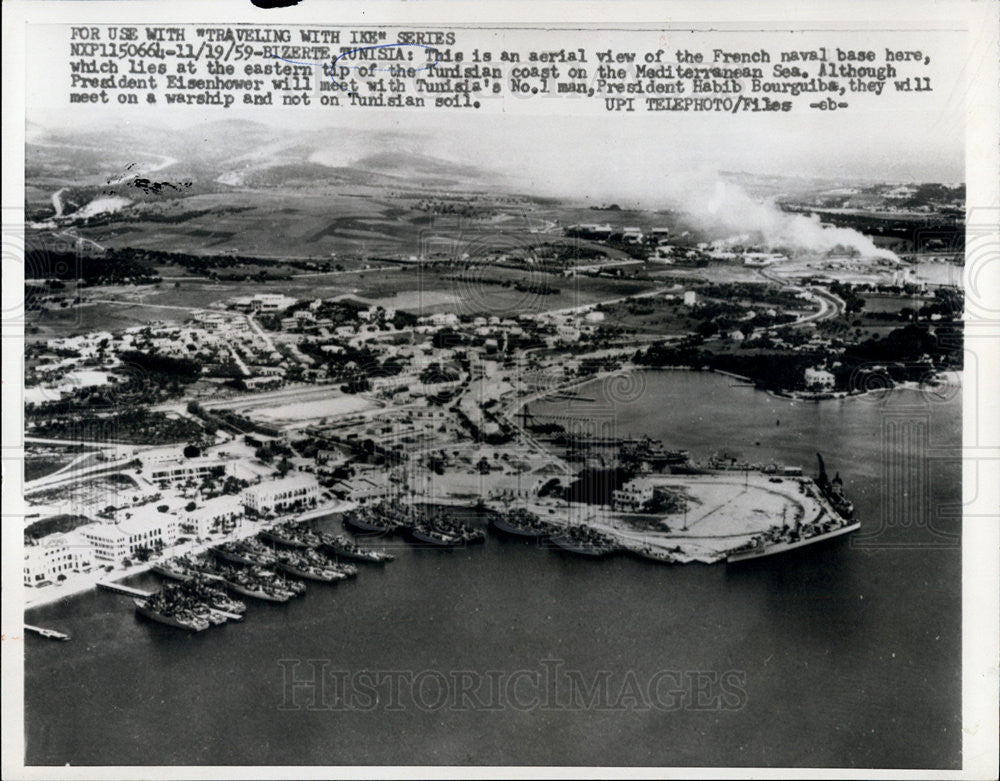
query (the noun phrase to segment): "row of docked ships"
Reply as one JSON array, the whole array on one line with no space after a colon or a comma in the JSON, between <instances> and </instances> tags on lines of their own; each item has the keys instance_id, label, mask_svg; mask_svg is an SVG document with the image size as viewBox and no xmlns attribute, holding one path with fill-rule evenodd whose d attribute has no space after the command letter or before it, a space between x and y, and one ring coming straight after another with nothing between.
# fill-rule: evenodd
<instances>
[{"instance_id":1,"label":"row of docked ships","mask_svg":"<svg viewBox=\"0 0 1000 781\"><path fill-rule=\"evenodd\" d=\"M345 522L359 533L375 534L404 533L411 541L438 547L455 547L483 542L485 538L484 532L446 515L439 510L431 510L415 505L396 502L383 502L361 508L346 517ZM562 527L541 520L538 516L524 508L513 508L497 513L491 513L489 523L492 528L507 535L545 540L560 548L582 555L596 557L608 555L621 549L619 543L612 537L585 525Z\"/></svg>"},{"instance_id":2,"label":"row of docked ships","mask_svg":"<svg viewBox=\"0 0 1000 781\"><path fill-rule=\"evenodd\" d=\"M436 547L454 547L482 543L485 539L484 532L450 516L437 509L429 509L422 506L397 502L381 502L359 508L345 517L345 523L356 531L370 535L380 534L403 533L413 542Z\"/></svg>"},{"instance_id":3,"label":"row of docked ships","mask_svg":"<svg viewBox=\"0 0 1000 781\"><path fill-rule=\"evenodd\" d=\"M286 602L306 591L303 579L331 583L357 575L357 567L340 559L378 564L390 562L395 558L387 552L361 547L342 535L318 533L287 523L260 533L258 537L224 543L213 548L205 555L185 555L154 564L151 571L178 582L148 596L134 600L137 612L150 619L171 626L198 632L228 620L241 620L247 605L228 594L270 602Z\"/></svg>"},{"instance_id":4,"label":"row of docked ships","mask_svg":"<svg viewBox=\"0 0 1000 781\"><path fill-rule=\"evenodd\" d=\"M838 474L832 480L828 478L822 456L818 453L819 473L814 483L831 512L825 510L809 524L774 526L769 531L754 537L747 543L723 554L728 563L785 552L848 534L860 528L860 522L854 518L854 505L843 495L843 484ZM523 507L491 514L489 522L492 528L507 535L543 540L565 550L585 556L600 557L624 550L643 558L663 563L677 562L682 551L677 547L667 549L646 544L636 547L626 547L613 537L584 524L564 526L548 523ZM430 513L414 505L397 502L384 502L362 508L347 517L346 522L356 530L370 534L385 534L403 530L412 540L447 547L482 541L484 534L438 512ZM732 459L713 458L708 464L695 468L685 459L687 466L677 470L697 474L717 474L738 471L758 471L780 482L781 477L802 478L802 468L771 464L759 465L740 463Z\"/></svg>"}]
</instances>

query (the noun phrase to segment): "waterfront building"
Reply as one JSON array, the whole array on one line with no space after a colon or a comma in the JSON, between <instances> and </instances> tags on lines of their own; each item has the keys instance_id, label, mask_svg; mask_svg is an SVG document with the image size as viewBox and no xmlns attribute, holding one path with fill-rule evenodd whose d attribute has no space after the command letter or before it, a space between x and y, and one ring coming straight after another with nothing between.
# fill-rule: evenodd
<instances>
[{"instance_id":1,"label":"waterfront building","mask_svg":"<svg viewBox=\"0 0 1000 781\"><path fill-rule=\"evenodd\" d=\"M183 510L180 514L180 526L182 531L204 538L218 528L224 531L233 526L244 513L238 497L230 495L223 495L206 501L191 511Z\"/></svg>"},{"instance_id":2,"label":"waterfront building","mask_svg":"<svg viewBox=\"0 0 1000 781\"><path fill-rule=\"evenodd\" d=\"M31 539L25 542L23 578L25 586L34 586L57 581L60 577L73 573L88 572L93 565L94 552L92 546L74 532L51 534L37 541Z\"/></svg>"},{"instance_id":3,"label":"waterfront building","mask_svg":"<svg viewBox=\"0 0 1000 781\"><path fill-rule=\"evenodd\" d=\"M94 559L117 564L136 554L139 549L143 548L151 550L171 545L176 541L178 534L178 520L174 516L154 512L146 515L126 519L116 523L94 523L78 528L78 533L93 549Z\"/></svg>"},{"instance_id":4,"label":"waterfront building","mask_svg":"<svg viewBox=\"0 0 1000 781\"><path fill-rule=\"evenodd\" d=\"M612 493L612 509L624 512L639 512L645 504L653 498L656 483L652 480L647 478L634 478Z\"/></svg>"},{"instance_id":5,"label":"waterfront building","mask_svg":"<svg viewBox=\"0 0 1000 781\"><path fill-rule=\"evenodd\" d=\"M835 378L832 373L820 367L809 367L804 370L804 382L807 387L818 386L824 388L832 388L835 383Z\"/></svg>"},{"instance_id":6,"label":"waterfront building","mask_svg":"<svg viewBox=\"0 0 1000 781\"><path fill-rule=\"evenodd\" d=\"M169 461L157 463L150 469L149 478L152 482L174 484L183 483L189 480L200 481L210 477L215 478L224 476L227 471L228 462L215 458L199 457L188 459L174 459ZM146 465L145 455L142 462Z\"/></svg>"},{"instance_id":7,"label":"waterfront building","mask_svg":"<svg viewBox=\"0 0 1000 781\"><path fill-rule=\"evenodd\" d=\"M247 488L240 495L241 502L246 509L259 513L279 512L316 505L319 495L319 485L314 476L306 474L298 474L269 481L265 481Z\"/></svg>"}]
</instances>

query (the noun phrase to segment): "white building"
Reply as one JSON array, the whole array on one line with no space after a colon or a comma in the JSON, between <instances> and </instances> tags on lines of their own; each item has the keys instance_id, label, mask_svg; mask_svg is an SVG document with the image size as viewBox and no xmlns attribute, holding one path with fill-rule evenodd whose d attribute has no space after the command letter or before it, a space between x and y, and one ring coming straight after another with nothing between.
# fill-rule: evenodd
<instances>
[{"instance_id":1,"label":"white building","mask_svg":"<svg viewBox=\"0 0 1000 781\"><path fill-rule=\"evenodd\" d=\"M224 528L233 525L243 514L243 509L237 497L229 495L223 495L206 501L191 511L184 510L180 511L180 526L182 531L201 537L205 537L217 528Z\"/></svg>"},{"instance_id":2,"label":"white building","mask_svg":"<svg viewBox=\"0 0 1000 781\"><path fill-rule=\"evenodd\" d=\"M804 374L804 380L807 387L818 386L824 388L833 388L836 379L832 373L819 367L810 367L805 369Z\"/></svg>"},{"instance_id":3,"label":"white building","mask_svg":"<svg viewBox=\"0 0 1000 781\"><path fill-rule=\"evenodd\" d=\"M242 311L272 313L286 309L296 303L298 299L281 294L267 293L258 293L251 297L242 297L231 300L233 307Z\"/></svg>"},{"instance_id":4,"label":"white building","mask_svg":"<svg viewBox=\"0 0 1000 781\"><path fill-rule=\"evenodd\" d=\"M162 483L177 484L192 480L198 482L208 477L217 478L227 474L227 462L216 458L197 457L189 459L161 462L149 465L150 471L148 477L153 483ZM143 464L147 466L145 456L142 456Z\"/></svg>"},{"instance_id":5,"label":"white building","mask_svg":"<svg viewBox=\"0 0 1000 781\"><path fill-rule=\"evenodd\" d=\"M117 523L95 523L80 527L77 531L82 538L92 546L95 559L117 564L136 553L140 548L153 549L172 545L178 537L178 519L173 516L153 511L142 516L130 518Z\"/></svg>"},{"instance_id":6,"label":"white building","mask_svg":"<svg viewBox=\"0 0 1000 781\"><path fill-rule=\"evenodd\" d=\"M56 582L59 578L70 574L89 571L93 564L93 548L74 532L50 534L36 542L26 543L23 575L25 586L33 586L48 582Z\"/></svg>"},{"instance_id":7,"label":"white building","mask_svg":"<svg viewBox=\"0 0 1000 781\"><path fill-rule=\"evenodd\" d=\"M241 502L246 509L259 513L280 512L298 508L304 508L315 505L319 496L319 486L314 476L305 474L297 474L269 481L265 481L247 488L241 493Z\"/></svg>"},{"instance_id":8,"label":"white building","mask_svg":"<svg viewBox=\"0 0 1000 781\"><path fill-rule=\"evenodd\" d=\"M614 490L612 497L612 508L617 511L632 512L640 511L646 503L654 497L655 482L647 478L636 478L624 484L621 489Z\"/></svg>"},{"instance_id":9,"label":"white building","mask_svg":"<svg viewBox=\"0 0 1000 781\"><path fill-rule=\"evenodd\" d=\"M685 291L683 297L683 301L684 305L689 307L694 306L697 302L697 293L694 291Z\"/></svg>"}]
</instances>

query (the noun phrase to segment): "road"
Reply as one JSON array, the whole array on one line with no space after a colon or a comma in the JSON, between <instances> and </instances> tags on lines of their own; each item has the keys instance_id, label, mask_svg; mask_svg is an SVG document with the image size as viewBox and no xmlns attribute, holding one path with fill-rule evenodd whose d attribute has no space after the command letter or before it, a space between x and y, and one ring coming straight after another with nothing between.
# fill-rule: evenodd
<instances>
[{"instance_id":1,"label":"road","mask_svg":"<svg viewBox=\"0 0 1000 781\"><path fill-rule=\"evenodd\" d=\"M756 272L766 280L792 290L802 292L809 292L818 302L821 308L816 312L798 318L793 325L799 326L824 320L838 317L846 311L846 302L821 287L796 285L783 277L776 275L766 268L759 268Z\"/></svg>"}]
</instances>

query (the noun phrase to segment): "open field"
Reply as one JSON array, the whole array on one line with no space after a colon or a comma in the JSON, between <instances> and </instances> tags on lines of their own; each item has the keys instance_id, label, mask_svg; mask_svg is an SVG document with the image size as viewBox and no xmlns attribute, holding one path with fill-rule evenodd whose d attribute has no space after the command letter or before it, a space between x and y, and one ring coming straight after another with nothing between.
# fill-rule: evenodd
<instances>
[{"instance_id":1,"label":"open field","mask_svg":"<svg viewBox=\"0 0 1000 781\"><path fill-rule=\"evenodd\" d=\"M348 295L369 303L422 315L434 312L453 312L464 314L511 315L582 306L646 291L655 286L649 281L603 277L574 277L495 266L457 266L423 267L389 264L372 269L326 274L300 274L292 279L262 283L257 281L223 282L188 280L141 286L111 285L82 288L83 305L31 312L28 316L27 341L40 341L98 330L118 330L155 321L181 322L190 317L190 310L205 308L232 298L263 292L280 293L300 298L331 298Z\"/></svg>"},{"instance_id":2,"label":"open field","mask_svg":"<svg viewBox=\"0 0 1000 781\"><path fill-rule=\"evenodd\" d=\"M593 505L571 504L568 509L559 499L542 499L528 507L547 521L562 525L582 522L613 535L628 546L646 545L678 553L678 560L710 562L759 533L785 522L792 526L798 521L809 524L831 509L811 493L815 491L812 480L801 478L780 478L775 482L765 475L735 472L731 475L652 475L655 482L674 491L683 491L690 501L687 513L641 516L631 513L620 513Z\"/></svg>"},{"instance_id":3,"label":"open field","mask_svg":"<svg viewBox=\"0 0 1000 781\"><path fill-rule=\"evenodd\" d=\"M246 408L239 408L240 413L252 411L254 419L277 425L296 425L355 414L374 408L373 404L363 397L345 394L330 389L328 398L299 402L292 405L280 405Z\"/></svg>"},{"instance_id":4,"label":"open field","mask_svg":"<svg viewBox=\"0 0 1000 781\"><path fill-rule=\"evenodd\" d=\"M115 331L155 321L181 322L190 315L184 311L140 304L126 306L98 303L80 306L32 312L26 317L25 340L29 343L96 331Z\"/></svg>"},{"instance_id":5,"label":"open field","mask_svg":"<svg viewBox=\"0 0 1000 781\"><path fill-rule=\"evenodd\" d=\"M377 404L362 396L347 394L330 385L315 386L292 386L273 391L242 395L220 400L202 402L206 409L227 409L254 419L263 419L270 423L288 425L319 421L323 418L357 413L377 408Z\"/></svg>"}]
</instances>

